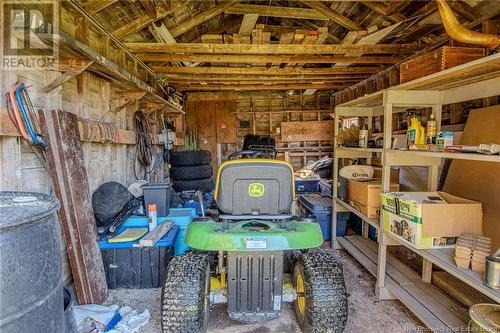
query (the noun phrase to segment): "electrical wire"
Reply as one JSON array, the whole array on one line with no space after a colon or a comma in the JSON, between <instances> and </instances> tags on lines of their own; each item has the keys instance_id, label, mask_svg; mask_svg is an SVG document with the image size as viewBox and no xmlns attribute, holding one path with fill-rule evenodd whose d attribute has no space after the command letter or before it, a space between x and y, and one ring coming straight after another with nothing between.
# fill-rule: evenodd
<instances>
[{"instance_id":1,"label":"electrical wire","mask_svg":"<svg viewBox=\"0 0 500 333\"><path fill-rule=\"evenodd\" d=\"M138 175L136 166L134 163L134 174L137 180L145 179L147 175L153 172L156 163L153 157L153 144L152 135L149 122L145 115L142 111L138 111L134 113L134 118L136 133L136 137L135 158L144 174L144 176L140 178Z\"/></svg>"}]
</instances>

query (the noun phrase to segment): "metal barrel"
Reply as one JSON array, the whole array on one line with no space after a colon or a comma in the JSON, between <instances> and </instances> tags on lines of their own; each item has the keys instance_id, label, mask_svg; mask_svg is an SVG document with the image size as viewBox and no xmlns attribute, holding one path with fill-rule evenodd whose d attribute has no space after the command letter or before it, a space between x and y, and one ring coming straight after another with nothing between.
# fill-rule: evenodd
<instances>
[{"instance_id":1,"label":"metal barrel","mask_svg":"<svg viewBox=\"0 0 500 333\"><path fill-rule=\"evenodd\" d=\"M64 332L64 310L62 280L62 263L61 256L60 235L56 213L59 207L59 202L54 198L44 194L29 192L0 192L0 332L16 332L31 333L48 332L55 333Z\"/></svg>"}]
</instances>

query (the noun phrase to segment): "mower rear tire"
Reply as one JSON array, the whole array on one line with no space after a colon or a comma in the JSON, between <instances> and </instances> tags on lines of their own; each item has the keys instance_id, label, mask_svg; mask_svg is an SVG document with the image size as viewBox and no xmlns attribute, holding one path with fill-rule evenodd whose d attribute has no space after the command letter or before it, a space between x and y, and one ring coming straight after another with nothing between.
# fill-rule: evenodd
<instances>
[{"instance_id":1,"label":"mower rear tire","mask_svg":"<svg viewBox=\"0 0 500 333\"><path fill-rule=\"evenodd\" d=\"M197 150L193 151L182 151L172 152L170 158L170 164L175 167L182 166L186 166L201 165L210 164L211 160L211 155L210 151L206 150Z\"/></svg>"},{"instance_id":2,"label":"mower rear tire","mask_svg":"<svg viewBox=\"0 0 500 333\"><path fill-rule=\"evenodd\" d=\"M293 273L293 285L297 292L297 298L294 302L296 315L299 325L304 333L339 333L344 331L347 321L348 305L346 288L343 277L342 266L336 262L333 256L324 250L314 250L303 254L297 259Z\"/></svg>"},{"instance_id":3,"label":"mower rear tire","mask_svg":"<svg viewBox=\"0 0 500 333\"><path fill-rule=\"evenodd\" d=\"M209 298L210 288L210 270L208 260L206 254L190 252L184 255L174 257L168 265L165 283L162 289L161 304L161 325L163 333L177 333L192 332L201 333L206 332L209 318L210 302Z\"/></svg>"}]
</instances>

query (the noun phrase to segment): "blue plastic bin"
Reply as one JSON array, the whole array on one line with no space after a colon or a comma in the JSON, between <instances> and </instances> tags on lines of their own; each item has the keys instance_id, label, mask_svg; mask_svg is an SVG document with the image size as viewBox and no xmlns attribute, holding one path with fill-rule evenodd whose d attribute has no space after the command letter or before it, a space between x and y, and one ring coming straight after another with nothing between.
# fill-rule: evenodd
<instances>
[{"instance_id":1,"label":"blue plastic bin","mask_svg":"<svg viewBox=\"0 0 500 333\"><path fill-rule=\"evenodd\" d=\"M354 232L359 235L362 235L362 219L357 216L353 214L352 214L351 218L349 221L349 223ZM376 242L377 242L377 232L376 228L370 225L368 231L368 237L372 240Z\"/></svg>"},{"instance_id":2,"label":"blue plastic bin","mask_svg":"<svg viewBox=\"0 0 500 333\"><path fill-rule=\"evenodd\" d=\"M320 190L319 184L320 180L319 179L315 179L309 180L311 179L305 179L295 178L295 189L296 193L302 193L319 192Z\"/></svg>"},{"instance_id":3,"label":"blue plastic bin","mask_svg":"<svg viewBox=\"0 0 500 333\"><path fill-rule=\"evenodd\" d=\"M179 227L179 231L175 239L174 254L179 255L183 254L190 249L185 243L185 240L188 226L196 215L196 210L193 208L171 208L169 215L166 219L172 221Z\"/></svg>"},{"instance_id":4,"label":"blue plastic bin","mask_svg":"<svg viewBox=\"0 0 500 333\"><path fill-rule=\"evenodd\" d=\"M174 243L179 227L174 225L165 236L161 239L153 247L133 247L139 240L132 242L109 243L106 236L101 237L99 244L106 275L107 284L109 289L124 288L159 288L163 283L165 278L166 268L172 256ZM143 216L131 216L127 220L119 229L119 233L131 228L138 228L148 226L148 219ZM159 218L159 224L164 222L167 218Z\"/></svg>"},{"instance_id":5,"label":"blue plastic bin","mask_svg":"<svg viewBox=\"0 0 500 333\"><path fill-rule=\"evenodd\" d=\"M332 198L323 196L318 193L307 193L302 195L298 198L298 202L305 211L307 216L316 217L321 228L324 240L331 240L331 229L332 207ZM349 217L350 213L341 212L343 213L337 213L337 226L336 235L340 237L345 235L346 224Z\"/></svg>"}]
</instances>

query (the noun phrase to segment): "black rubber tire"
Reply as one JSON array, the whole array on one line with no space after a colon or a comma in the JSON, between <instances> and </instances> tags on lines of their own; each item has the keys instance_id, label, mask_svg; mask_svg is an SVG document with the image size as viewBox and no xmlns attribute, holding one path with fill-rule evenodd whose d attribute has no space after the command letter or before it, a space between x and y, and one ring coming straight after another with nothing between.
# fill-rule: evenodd
<instances>
[{"instance_id":1,"label":"black rubber tire","mask_svg":"<svg viewBox=\"0 0 500 333\"><path fill-rule=\"evenodd\" d=\"M299 312L298 299L294 301L296 315L299 325L304 333L339 333L344 331L347 322L348 306L347 293L343 276L342 266L337 262L331 254L323 250L317 249L301 254L296 262L293 273L293 285L296 289L297 283L297 277L299 273L302 275L304 286L305 309L303 315Z\"/></svg>"},{"instance_id":2,"label":"black rubber tire","mask_svg":"<svg viewBox=\"0 0 500 333\"><path fill-rule=\"evenodd\" d=\"M170 164L175 167L182 166L189 166L210 164L211 160L211 155L210 151L204 150L198 150L196 151L184 151L172 152L170 158Z\"/></svg>"},{"instance_id":3,"label":"black rubber tire","mask_svg":"<svg viewBox=\"0 0 500 333\"><path fill-rule=\"evenodd\" d=\"M210 288L210 269L206 254L191 252L181 256L175 256L168 265L165 283L162 289L161 304L161 325L163 333L180 333L189 332L202 333L206 331L208 325L210 306L209 296Z\"/></svg>"},{"instance_id":4,"label":"black rubber tire","mask_svg":"<svg viewBox=\"0 0 500 333\"><path fill-rule=\"evenodd\" d=\"M286 273L293 273L294 268L295 264L298 259L302 254L303 253L299 250L290 250L285 252L284 261L285 274Z\"/></svg>"},{"instance_id":5,"label":"black rubber tire","mask_svg":"<svg viewBox=\"0 0 500 333\"><path fill-rule=\"evenodd\" d=\"M210 177L205 179L191 180L174 180L173 183L173 189L177 192L197 190L199 190L203 192L208 192L212 191L214 186L213 181Z\"/></svg>"},{"instance_id":6,"label":"black rubber tire","mask_svg":"<svg viewBox=\"0 0 500 333\"><path fill-rule=\"evenodd\" d=\"M170 175L173 180L195 180L202 179L211 178L213 174L213 168L209 163L204 165L193 166L177 167L172 167L170 171Z\"/></svg>"}]
</instances>

